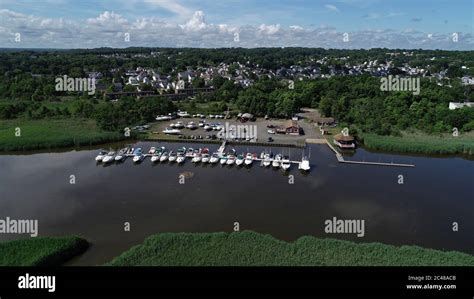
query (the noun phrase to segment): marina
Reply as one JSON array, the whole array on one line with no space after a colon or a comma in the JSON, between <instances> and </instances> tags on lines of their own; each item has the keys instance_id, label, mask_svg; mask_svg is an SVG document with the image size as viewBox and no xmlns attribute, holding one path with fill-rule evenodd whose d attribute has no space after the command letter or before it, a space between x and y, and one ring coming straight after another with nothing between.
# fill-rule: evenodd
<instances>
[{"instance_id":1,"label":"marina","mask_svg":"<svg viewBox=\"0 0 474 299\"><path fill-rule=\"evenodd\" d=\"M264 151L259 154L250 152L237 154L234 148L226 152L227 141L224 140L216 152L210 152L209 148L190 148L182 147L175 151L171 150L167 151L165 147L159 147L151 146L147 153L143 153L142 148L135 148L129 147L123 148L117 152L112 151L108 152L101 150L95 158L96 163L101 163L105 165L114 162L122 162L131 157L134 163L141 163L148 157L152 163L162 162L166 162L182 164L188 159L193 163L216 164L220 161L220 165L228 165L245 166L250 167L254 161L259 163L263 167L267 167L271 165L275 168L280 168L285 171L288 171L292 165L296 165L299 170L304 171L310 171L310 166L308 157L302 156L302 161L290 160L290 156L285 156L280 153L274 154L271 152Z\"/></svg>"}]
</instances>

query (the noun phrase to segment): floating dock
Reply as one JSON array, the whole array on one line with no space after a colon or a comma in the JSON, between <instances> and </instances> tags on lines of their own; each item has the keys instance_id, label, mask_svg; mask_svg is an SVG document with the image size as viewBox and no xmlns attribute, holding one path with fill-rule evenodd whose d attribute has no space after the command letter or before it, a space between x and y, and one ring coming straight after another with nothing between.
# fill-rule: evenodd
<instances>
[{"instance_id":1,"label":"floating dock","mask_svg":"<svg viewBox=\"0 0 474 299\"><path fill-rule=\"evenodd\" d=\"M326 140L326 143L329 147L336 155L336 157L339 163L354 164L365 165L384 166L405 167L415 167L415 165L413 164L392 163L380 162L360 161L346 160L345 160L342 154L337 151L337 149Z\"/></svg>"}]
</instances>

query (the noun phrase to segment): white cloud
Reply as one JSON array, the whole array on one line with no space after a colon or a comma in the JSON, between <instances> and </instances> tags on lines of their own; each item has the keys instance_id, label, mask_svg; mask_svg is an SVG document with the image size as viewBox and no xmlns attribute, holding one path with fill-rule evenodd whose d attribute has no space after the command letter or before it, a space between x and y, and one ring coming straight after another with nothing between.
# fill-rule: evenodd
<instances>
[{"instance_id":1,"label":"white cloud","mask_svg":"<svg viewBox=\"0 0 474 299\"><path fill-rule=\"evenodd\" d=\"M334 5L328 4L324 6L326 7L324 8L326 8L331 11L336 12L340 12L339 9Z\"/></svg>"},{"instance_id":2,"label":"white cloud","mask_svg":"<svg viewBox=\"0 0 474 299\"><path fill-rule=\"evenodd\" d=\"M258 28L258 32L260 33L272 35L280 31L280 24L273 25L269 25L261 24Z\"/></svg>"},{"instance_id":3,"label":"white cloud","mask_svg":"<svg viewBox=\"0 0 474 299\"><path fill-rule=\"evenodd\" d=\"M335 48L367 48L376 47L399 48L432 48L466 50L472 50L474 42L473 33L459 33L459 42L453 43L449 35L430 32L433 38L427 38L428 33L411 30L396 31L387 29L349 31L350 43L343 42L343 36L345 32L329 26L305 27L299 25L283 26L279 24L262 24L258 26L232 26L225 24L214 24L206 22L205 14L201 11L194 12L189 19L179 23L175 23L155 17L132 20L114 12L106 11L93 18L82 20L70 20L58 18L44 18L36 16L23 14L5 9L0 9L0 44L4 47L17 47L67 48L120 47L142 46L157 47L282 47L293 46ZM21 33L21 43L15 42L15 33ZM124 39L125 32L130 34L130 43ZM238 32L240 37L236 41L233 35Z\"/></svg>"},{"instance_id":4,"label":"white cloud","mask_svg":"<svg viewBox=\"0 0 474 299\"><path fill-rule=\"evenodd\" d=\"M191 19L185 24L179 26L185 30L193 31L197 31L201 30L206 29L207 25L205 21L205 16L203 12L201 11L196 11L193 15Z\"/></svg>"}]
</instances>

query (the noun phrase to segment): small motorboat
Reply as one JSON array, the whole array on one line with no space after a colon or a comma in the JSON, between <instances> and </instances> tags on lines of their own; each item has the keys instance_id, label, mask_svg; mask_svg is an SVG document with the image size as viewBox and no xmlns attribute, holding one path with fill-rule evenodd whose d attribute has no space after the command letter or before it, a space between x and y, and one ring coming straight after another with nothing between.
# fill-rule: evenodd
<instances>
[{"instance_id":1,"label":"small motorboat","mask_svg":"<svg viewBox=\"0 0 474 299\"><path fill-rule=\"evenodd\" d=\"M227 162L227 157L228 159L227 155L223 154L225 155L221 156L220 160L220 164L223 165L225 165Z\"/></svg>"},{"instance_id":2,"label":"small motorboat","mask_svg":"<svg viewBox=\"0 0 474 299\"><path fill-rule=\"evenodd\" d=\"M168 158L169 161L171 162L175 162L177 158L177 154L176 152L170 151Z\"/></svg>"},{"instance_id":3,"label":"small motorboat","mask_svg":"<svg viewBox=\"0 0 474 299\"><path fill-rule=\"evenodd\" d=\"M279 154L277 154L273 160L272 162L272 166L276 168L280 167L281 159L282 161L282 156Z\"/></svg>"},{"instance_id":4,"label":"small motorboat","mask_svg":"<svg viewBox=\"0 0 474 299\"><path fill-rule=\"evenodd\" d=\"M232 165L234 164L236 159L235 155L229 155L226 162L227 165Z\"/></svg>"},{"instance_id":5,"label":"small motorboat","mask_svg":"<svg viewBox=\"0 0 474 299\"><path fill-rule=\"evenodd\" d=\"M180 164L185 162L186 158L185 154L181 153L178 152L176 160L177 163Z\"/></svg>"},{"instance_id":6,"label":"small motorboat","mask_svg":"<svg viewBox=\"0 0 474 299\"><path fill-rule=\"evenodd\" d=\"M291 163L288 156L284 156L281 161L280 166L282 169L286 171L287 170L291 167Z\"/></svg>"},{"instance_id":7,"label":"small motorboat","mask_svg":"<svg viewBox=\"0 0 474 299\"><path fill-rule=\"evenodd\" d=\"M145 157L142 152L142 149L141 148L137 148L136 150L135 148L133 160L134 163L138 163L143 161Z\"/></svg>"},{"instance_id":8,"label":"small motorboat","mask_svg":"<svg viewBox=\"0 0 474 299\"><path fill-rule=\"evenodd\" d=\"M208 163L210 160L210 155L208 153L204 153L203 155L202 153L201 160L203 163Z\"/></svg>"},{"instance_id":9,"label":"small motorboat","mask_svg":"<svg viewBox=\"0 0 474 299\"><path fill-rule=\"evenodd\" d=\"M198 126L193 122L189 122L186 126L187 129L193 130L198 128Z\"/></svg>"},{"instance_id":10,"label":"small motorboat","mask_svg":"<svg viewBox=\"0 0 474 299\"><path fill-rule=\"evenodd\" d=\"M127 155L126 154L129 149L127 148L123 148L125 149L121 149L117 154L114 159L117 162L123 162L127 157Z\"/></svg>"},{"instance_id":11,"label":"small motorboat","mask_svg":"<svg viewBox=\"0 0 474 299\"><path fill-rule=\"evenodd\" d=\"M161 156L160 158L160 162L164 162L168 160L169 153L166 151L164 151Z\"/></svg>"},{"instance_id":12,"label":"small motorboat","mask_svg":"<svg viewBox=\"0 0 474 299\"><path fill-rule=\"evenodd\" d=\"M310 170L310 166L308 156L307 158L306 156L302 158L302 160L299 164L299 170L306 172Z\"/></svg>"},{"instance_id":13,"label":"small motorboat","mask_svg":"<svg viewBox=\"0 0 474 299\"><path fill-rule=\"evenodd\" d=\"M237 156L235 160L235 164L238 166L241 166L244 162L245 159L243 154L241 154Z\"/></svg>"},{"instance_id":14,"label":"small motorboat","mask_svg":"<svg viewBox=\"0 0 474 299\"><path fill-rule=\"evenodd\" d=\"M165 147L159 147L161 148L157 148L154 154L152 155L151 159L152 163L153 161L154 163L159 161L163 152L165 151Z\"/></svg>"},{"instance_id":15,"label":"small motorboat","mask_svg":"<svg viewBox=\"0 0 474 299\"><path fill-rule=\"evenodd\" d=\"M107 153L106 151L100 151L98 155L95 157L95 161L98 162L102 162L103 159Z\"/></svg>"},{"instance_id":16,"label":"small motorboat","mask_svg":"<svg viewBox=\"0 0 474 299\"><path fill-rule=\"evenodd\" d=\"M167 127L164 131L163 129L163 133L169 135L176 135L181 134L181 131L178 129L173 128L171 127Z\"/></svg>"},{"instance_id":17,"label":"small motorboat","mask_svg":"<svg viewBox=\"0 0 474 299\"><path fill-rule=\"evenodd\" d=\"M151 147L149 151L148 150L148 154L153 155L156 151L156 147Z\"/></svg>"},{"instance_id":18,"label":"small motorboat","mask_svg":"<svg viewBox=\"0 0 474 299\"><path fill-rule=\"evenodd\" d=\"M201 154L199 153L195 153L192 159L193 164L194 163L198 163L201 162Z\"/></svg>"},{"instance_id":19,"label":"small motorboat","mask_svg":"<svg viewBox=\"0 0 474 299\"><path fill-rule=\"evenodd\" d=\"M215 163L219 162L220 158L220 157L218 153L214 153L211 155L210 162L211 164L215 164Z\"/></svg>"},{"instance_id":20,"label":"small motorboat","mask_svg":"<svg viewBox=\"0 0 474 299\"><path fill-rule=\"evenodd\" d=\"M192 158L194 155L194 149L192 148L188 148L186 151L186 152L185 156L189 158Z\"/></svg>"},{"instance_id":21,"label":"small motorboat","mask_svg":"<svg viewBox=\"0 0 474 299\"><path fill-rule=\"evenodd\" d=\"M244 162L246 166L250 166L253 162L253 158L254 158L252 153L247 153L246 158L245 156L245 160Z\"/></svg>"},{"instance_id":22,"label":"small motorboat","mask_svg":"<svg viewBox=\"0 0 474 299\"><path fill-rule=\"evenodd\" d=\"M263 166L267 167L271 165L272 163L272 159L270 154L265 154L264 158L263 159Z\"/></svg>"},{"instance_id":23,"label":"small motorboat","mask_svg":"<svg viewBox=\"0 0 474 299\"><path fill-rule=\"evenodd\" d=\"M115 155L116 153L113 151L112 151L108 153L103 157L102 162L103 163L105 164L110 163L114 161Z\"/></svg>"}]
</instances>

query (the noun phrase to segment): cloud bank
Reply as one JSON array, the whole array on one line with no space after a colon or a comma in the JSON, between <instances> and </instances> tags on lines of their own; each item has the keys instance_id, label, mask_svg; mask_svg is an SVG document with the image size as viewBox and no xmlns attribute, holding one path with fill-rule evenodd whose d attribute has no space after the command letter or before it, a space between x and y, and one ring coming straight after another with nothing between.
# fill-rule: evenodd
<instances>
[{"instance_id":1,"label":"cloud bank","mask_svg":"<svg viewBox=\"0 0 474 299\"><path fill-rule=\"evenodd\" d=\"M466 50L474 50L474 39L472 33L459 32L448 35L431 32L422 32L408 28L402 31L388 29L342 32L333 27L313 27L307 28L295 24L287 27L279 24L263 24L256 26L232 26L225 24L213 24L206 21L204 12L196 11L186 20L180 23L174 23L157 18L141 18L130 20L112 11L104 11L96 17L79 21L60 18L54 19L19 13L6 9L0 9L0 47L27 48L82 48L115 47L121 48L136 46L159 47L187 47L210 48L233 47L304 47L347 48L351 49L382 47L388 48ZM159 4L163 1L154 1Z\"/></svg>"}]
</instances>

